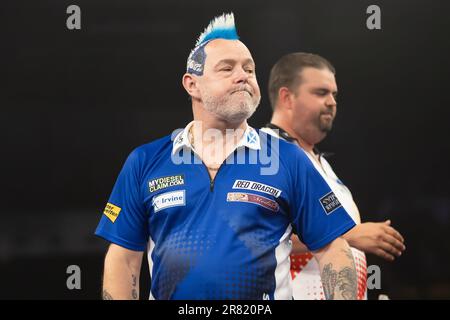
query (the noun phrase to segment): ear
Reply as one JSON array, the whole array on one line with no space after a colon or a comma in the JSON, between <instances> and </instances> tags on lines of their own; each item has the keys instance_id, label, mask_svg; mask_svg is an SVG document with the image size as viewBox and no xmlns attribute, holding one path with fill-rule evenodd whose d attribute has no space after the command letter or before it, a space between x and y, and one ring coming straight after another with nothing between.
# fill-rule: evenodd
<instances>
[{"instance_id":1,"label":"ear","mask_svg":"<svg viewBox=\"0 0 450 320\"><path fill-rule=\"evenodd\" d=\"M197 80L195 76L191 74L187 73L186 72L183 76L182 81L183 86L189 95L193 98L200 98L199 90L198 89L197 84Z\"/></svg>"},{"instance_id":2,"label":"ear","mask_svg":"<svg viewBox=\"0 0 450 320\"><path fill-rule=\"evenodd\" d=\"M283 108L292 109L292 101L293 95L291 91L286 87L281 87L278 92L278 100L277 104L280 108L280 106Z\"/></svg>"}]
</instances>

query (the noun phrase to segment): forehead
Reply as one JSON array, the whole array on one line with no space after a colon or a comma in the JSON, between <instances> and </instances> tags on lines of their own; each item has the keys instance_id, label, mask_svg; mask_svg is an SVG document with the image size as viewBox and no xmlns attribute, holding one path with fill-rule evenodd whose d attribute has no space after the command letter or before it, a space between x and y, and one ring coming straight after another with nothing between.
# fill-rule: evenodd
<instances>
[{"instance_id":1,"label":"forehead","mask_svg":"<svg viewBox=\"0 0 450 320\"><path fill-rule=\"evenodd\" d=\"M205 65L213 66L222 60L233 60L238 62L242 62L251 59L249 60L253 61L251 54L247 47L239 40L234 40L216 39L207 44L205 48L206 58Z\"/></svg>"},{"instance_id":2,"label":"forehead","mask_svg":"<svg viewBox=\"0 0 450 320\"><path fill-rule=\"evenodd\" d=\"M335 75L327 68L318 69L316 68L308 67L303 69L301 73L301 85L304 85L314 87L318 86L323 87L330 88L335 90L337 86L335 79Z\"/></svg>"}]
</instances>

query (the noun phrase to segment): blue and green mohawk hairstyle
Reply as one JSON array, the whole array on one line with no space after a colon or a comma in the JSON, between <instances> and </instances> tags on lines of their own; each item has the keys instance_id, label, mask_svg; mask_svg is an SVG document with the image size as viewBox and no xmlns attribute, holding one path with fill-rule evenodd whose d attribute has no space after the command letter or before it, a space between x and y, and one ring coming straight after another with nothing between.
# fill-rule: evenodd
<instances>
[{"instance_id":1,"label":"blue and green mohawk hairstyle","mask_svg":"<svg viewBox=\"0 0 450 320\"><path fill-rule=\"evenodd\" d=\"M238 40L239 38L236 31L233 13L225 14L225 13L220 16L214 18L200 35L197 40L195 46L191 51L187 61L186 72L200 76L203 75L203 72L206 56L204 49L207 43L215 39Z\"/></svg>"}]
</instances>

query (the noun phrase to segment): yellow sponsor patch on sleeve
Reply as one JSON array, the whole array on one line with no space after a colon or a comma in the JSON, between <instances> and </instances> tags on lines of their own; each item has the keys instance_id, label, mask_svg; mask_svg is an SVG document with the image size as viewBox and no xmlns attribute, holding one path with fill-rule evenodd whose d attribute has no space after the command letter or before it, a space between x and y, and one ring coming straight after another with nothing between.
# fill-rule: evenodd
<instances>
[{"instance_id":1,"label":"yellow sponsor patch on sleeve","mask_svg":"<svg viewBox=\"0 0 450 320\"><path fill-rule=\"evenodd\" d=\"M121 208L110 203L107 203L103 213L114 223L118 216L121 210Z\"/></svg>"}]
</instances>

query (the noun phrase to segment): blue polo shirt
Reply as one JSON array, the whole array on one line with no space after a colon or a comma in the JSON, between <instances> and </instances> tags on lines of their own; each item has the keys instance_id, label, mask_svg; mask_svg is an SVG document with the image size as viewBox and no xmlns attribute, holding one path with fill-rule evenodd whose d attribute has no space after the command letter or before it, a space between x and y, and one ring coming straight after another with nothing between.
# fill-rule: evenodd
<instances>
[{"instance_id":1,"label":"blue polo shirt","mask_svg":"<svg viewBox=\"0 0 450 320\"><path fill-rule=\"evenodd\" d=\"M355 224L306 155L295 145L248 127L235 150L220 167L215 178L211 180L206 167L192 149L187 136L192 122L176 135L168 136L137 148L128 157L118 177L95 234L111 242L128 249L147 252L151 279L150 299L292 299L289 255L291 250L290 236L294 231L311 251L318 250L352 228Z\"/></svg>"}]
</instances>

